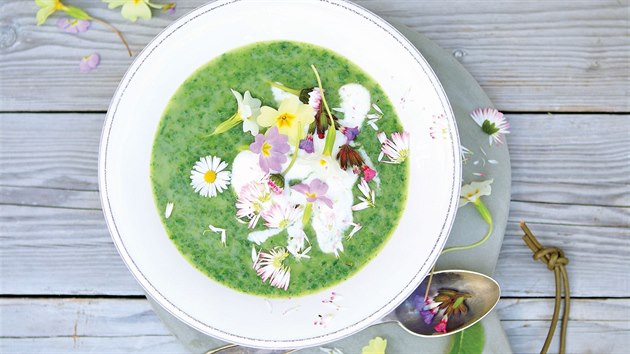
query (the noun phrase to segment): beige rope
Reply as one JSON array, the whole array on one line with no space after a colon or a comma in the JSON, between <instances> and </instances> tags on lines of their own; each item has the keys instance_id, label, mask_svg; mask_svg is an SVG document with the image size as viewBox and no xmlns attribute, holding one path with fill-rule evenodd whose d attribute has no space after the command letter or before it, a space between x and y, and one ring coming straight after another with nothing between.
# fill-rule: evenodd
<instances>
[{"instance_id":1,"label":"beige rope","mask_svg":"<svg viewBox=\"0 0 630 354\"><path fill-rule=\"evenodd\" d=\"M559 315L563 288L565 293L564 300L564 308L560 336L560 354L564 354L566 347L566 334L569 316L570 306L570 292L568 274L565 267L569 261L564 255L563 251L556 247L543 247L524 222L520 222L520 226L524 233L523 239L527 245L532 250L534 260L539 260L546 264L548 269L554 271L555 278L556 292L554 310L549 331L540 354L545 354L548 350L556 329Z\"/></svg>"}]
</instances>

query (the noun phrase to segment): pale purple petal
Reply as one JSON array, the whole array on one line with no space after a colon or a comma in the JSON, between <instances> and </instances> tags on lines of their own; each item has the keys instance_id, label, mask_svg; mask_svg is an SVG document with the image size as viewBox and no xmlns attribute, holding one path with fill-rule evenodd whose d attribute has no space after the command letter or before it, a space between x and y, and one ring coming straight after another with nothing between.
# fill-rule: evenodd
<instances>
[{"instance_id":1,"label":"pale purple petal","mask_svg":"<svg viewBox=\"0 0 630 354\"><path fill-rule=\"evenodd\" d=\"M301 140L299 144L299 148L306 152L310 154L313 153L314 153L314 144L312 136Z\"/></svg>"},{"instance_id":2,"label":"pale purple petal","mask_svg":"<svg viewBox=\"0 0 630 354\"><path fill-rule=\"evenodd\" d=\"M346 127L342 127L342 132L347 139L347 141L353 141L359 133L359 131L358 127L350 128Z\"/></svg>"},{"instance_id":3,"label":"pale purple petal","mask_svg":"<svg viewBox=\"0 0 630 354\"><path fill-rule=\"evenodd\" d=\"M319 179L314 179L310 184L310 192L316 194L317 196L324 195L325 195L328 189L328 188L327 184L323 182Z\"/></svg>"},{"instance_id":4,"label":"pale purple petal","mask_svg":"<svg viewBox=\"0 0 630 354\"><path fill-rule=\"evenodd\" d=\"M309 186L305 185L307 184L299 183L291 188L298 192L304 194L308 193L310 190Z\"/></svg>"},{"instance_id":5,"label":"pale purple petal","mask_svg":"<svg viewBox=\"0 0 630 354\"><path fill-rule=\"evenodd\" d=\"M96 53L91 54L91 55L83 57L79 65L80 72L83 73L88 73L92 71L97 68L100 63L100 56Z\"/></svg>"},{"instance_id":6,"label":"pale purple petal","mask_svg":"<svg viewBox=\"0 0 630 354\"><path fill-rule=\"evenodd\" d=\"M329 198L325 196L319 196L317 199L322 202L330 208L334 207L333 206L332 200Z\"/></svg>"},{"instance_id":7,"label":"pale purple petal","mask_svg":"<svg viewBox=\"0 0 630 354\"><path fill-rule=\"evenodd\" d=\"M250 144L250 150L251 152L260 154L262 149L262 146L265 140L265 138L263 134L258 134L255 138L254 143Z\"/></svg>"},{"instance_id":8,"label":"pale purple petal","mask_svg":"<svg viewBox=\"0 0 630 354\"><path fill-rule=\"evenodd\" d=\"M80 20L65 18L60 18L57 22L57 27L62 30L68 33L81 33L86 32L90 28L91 22L86 20Z\"/></svg>"}]
</instances>

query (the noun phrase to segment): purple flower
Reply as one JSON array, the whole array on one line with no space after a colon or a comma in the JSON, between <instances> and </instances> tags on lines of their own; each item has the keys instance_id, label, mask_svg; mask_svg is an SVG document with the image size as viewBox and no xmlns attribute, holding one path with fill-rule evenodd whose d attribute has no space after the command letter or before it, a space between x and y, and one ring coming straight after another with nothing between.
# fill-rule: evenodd
<instances>
[{"instance_id":1,"label":"purple flower","mask_svg":"<svg viewBox=\"0 0 630 354\"><path fill-rule=\"evenodd\" d=\"M314 147L313 138L312 134L308 134L306 138L301 140L299 144L299 148L310 154L315 152L314 151Z\"/></svg>"},{"instance_id":2,"label":"purple flower","mask_svg":"<svg viewBox=\"0 0 630 354\"><path fill-rule=\"evenodd\" d=\"M176 12L176 3L167 3L169 4L165 4L162 6L162 10L172 15L173 14Z\"/></svg>"},{"instance_id":3,"label":"purple flower","mask_svg":"<svg viewBox=\"0 0 630 354\"><path fill-rule=\"evenodd\" d=\"M82 33L87 31L91 27L91 22L87 20L81 20L65 18L60 18L57 22L57 27L62 30L68 33Z\"/></svg>"},{"instance_id":4,"label":"purple flower","mask_svg":"<svg viewBox=\"0 0 630 354\"><path fill-rule=\"evenodd\" d=\"M346 137L348 142L353 141L359 133L359 131L358 127L351 128L345 127L341 127L340 130Z\"/></svg>"},{"instance_id":5,"label":"purple flower","mask_svg":"<svg viewBox=\"0 0 630 354\"><path fill-rule=\"evenodd\" d=\"M83 57L79 65L80 71L82 73L88 73L92 71L97 68L100 63L100 58L99 54L95 53L92 54L84 57Z\"/></svg>"},{"instance_id":6,"label":"purple flower","mask_svg":"<svg viewBox=\"0 0 630 354\"><path fill-rule=\"evenodd\" d=\"M275 125L267 131L266 135L259 134L255 137L255 141L250 146L250 150L255 153L259 154L259 164L262 170L268 173L272 171L280 172L282 168L282 164L287 161L287 153L290 149L287 136L279 133L278 129Z\"/></svg>"},{"instance_id":7,"label":"purple flower","mask_svg":"<svg viewBox=\"0 0 630 354\"><path fill-rule=\"evenodd\" d=\"M308 185L301 183L291 187L296 191L303 194L307 196L307 201L312 203L318 200L324 203L330 208L332 208L332 200L325 196L328 189L328 185L319 179L315 179Z\"/></svg>"}]
</instances>

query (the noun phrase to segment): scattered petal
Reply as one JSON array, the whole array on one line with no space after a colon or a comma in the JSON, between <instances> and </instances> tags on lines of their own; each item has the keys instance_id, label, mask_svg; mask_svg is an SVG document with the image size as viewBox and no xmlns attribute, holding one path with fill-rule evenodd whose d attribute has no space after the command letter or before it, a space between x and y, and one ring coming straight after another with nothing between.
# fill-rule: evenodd
<instances>
[{"instance_id":1,"label":"scattered petal","mask_svg":"<svg viewBox=\"0 0 630 354\"><path fill-rule=\"evenodd\" d=\"M99 54L95 53L92 54L84 57L83 57L80 62L79 67L81 73L88 73L94 70L99 66L100 62L100 58Z\"/></svg>"},{"instance_id":2,"label":"scattered petal","mask_svg":"<svg viewBox=\"0 0 630 354\"><path fill-rule=\"evenodd\" d=\"M165 210L165 214L164 214L166 219L170 218L171 215L174 207L174 203L170 202L168 203L167 204Z\"/></svg>"},{"instance_id":3,"label":"scattered petal","mask_svg":"<svg viewBox=\"0 0 630 354\"><path fill-rule=\"evenodd\" d=\"M62 30L68 33L74 33L72 34L87 32L91 25L91 22L87 20L82 20L66 18L60 18L57 22L57 27Z\"/></svg>"}]
</instances>

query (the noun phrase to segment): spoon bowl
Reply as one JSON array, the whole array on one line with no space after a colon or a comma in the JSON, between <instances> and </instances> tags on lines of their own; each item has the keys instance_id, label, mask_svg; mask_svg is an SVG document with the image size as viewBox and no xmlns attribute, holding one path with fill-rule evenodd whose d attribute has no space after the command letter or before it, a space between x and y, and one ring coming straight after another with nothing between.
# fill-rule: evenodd
<instances>
[{"instance_id":1,"label":"spoon bowl","mask_svg":"<svg viewBox=\"0 0 630 354\"><path fill-rule=\"evenodd\" d=\"M382 320L397 322L400 326L411 334L424 337L433 337L450 335L463 330L473 325L485 317L496 305L500 298L500 287L495 280L485 275L476 272L461 270L446 270L434 273L428 294L430 298L442 290L453 290L471 295L463 301L468 310L457 315L450 315L448 321L445 333L436 332L434 327L439 321L438 315L429 324L425 322L420 312L422 308L429 278L427 276L417 289L391 313Z\"/></svg>"}]
</instances>

